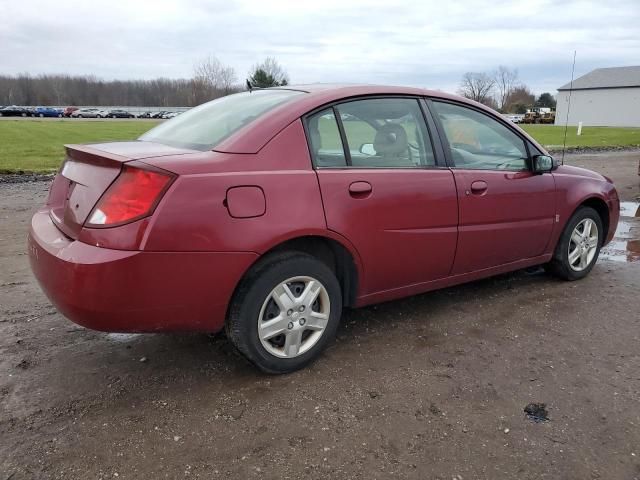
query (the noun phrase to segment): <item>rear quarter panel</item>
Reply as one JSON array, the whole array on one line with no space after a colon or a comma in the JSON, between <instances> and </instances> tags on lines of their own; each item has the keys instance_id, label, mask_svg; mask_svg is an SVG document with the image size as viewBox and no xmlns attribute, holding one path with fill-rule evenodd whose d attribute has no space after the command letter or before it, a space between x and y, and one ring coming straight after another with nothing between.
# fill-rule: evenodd
<instances>
[{"instance_id":1,"label":"rear quarter panel","mask_svg":"<svg viewBox=\"0 0 640 480\"><path fill-rule=\"evenodd\" d=\"M234 154L210 152L173 159L168 157L154 160L153 165L179 173L179 177L160 203L152 219L142 246L144 250L159 251L215 251L224 252L237 251L263 253L279 243L298 236L318 234L327 230L316 174L312 169L302 123L298 120L283 130L256 154ZM227 192L233 187L256 186L264 192L266 207L263 215L250 218L232 218L226 203Z\"/></svg>"}]
</instances>

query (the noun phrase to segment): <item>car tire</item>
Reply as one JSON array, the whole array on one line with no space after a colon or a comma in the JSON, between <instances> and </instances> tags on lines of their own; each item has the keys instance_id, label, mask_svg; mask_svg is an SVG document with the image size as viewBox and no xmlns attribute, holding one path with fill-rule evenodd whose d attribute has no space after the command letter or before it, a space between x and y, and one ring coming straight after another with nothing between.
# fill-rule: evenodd
<instances>
[{"instance_id":1,"label":"car tire","mask_svg":"<svg viewBox=\"0 0 640 480\"><path fill-rule=\"evenodd\" d=\"M271 374L281 374L295 371L314 361L334 338L342 312L342 298L340 285L334 273L325 263L306 253L291 251L271 255L260 260L242 280L233 297L225 327L227 336L238 351L263 372ZM266 326L271 321L271 328Z\"/></svg>"},{"instance_id":2,"label":"car tire","mask_svg":"<svg viewBox=\"0 0 640 480\"><path fill-rule=\"evenodd\" d=\"M38 116L41 118L45 117L44 116L44 114L40 113Z\"/></svg>"},{"instance_id":3,"label":"car tire","mask_svg":"<svg viewBox=\"0 0 640 480\"><path fill-rule=\"evenodd\" d=\"M570 281L581 279L588 275L597 261L605 234L602 221L597 211L589 207L583 206L578 208L567 223L559 240L552 259L545 267L548 272L560 278ZM584 235L588 227L590 234Z\"/></svg>"},{"instance_id":4,"label":"car tire","mask_svg":"<svg viewBox=\"0 0 640 480\"><path fill-rule=\"evenodd\" d=\"M57 116L58 118L62 118L64 116L62 114L58 114Z\"/></svg>"},{"instance_id":5,"label":"car tire","mask_svg":"<svg viewBox=\"0 0 640 480\"><path fill-rule=\"evenodd\" d=\"M114 115L113 114L111 118L114 119L117 117Z\"/></svg>"},{"instance_id":6,"label":"car tire","mask_svg":"<svg viewBox=\"0 0 640 480\"><path fill-rule=\"evenodd\" d=\"M27 117L28 116L27 113L22 113L21 116L23 117Z\"/></svg>"},{"instance_id":7,"label":"car tire","mask_svg":"<svg viewBox=\"0 0 640 480\"><path fill-rule=\"evenodd\" d=\"M83 115L80 114L75 117L77 118L83 118Z\"/></svg>"}]
</instances>

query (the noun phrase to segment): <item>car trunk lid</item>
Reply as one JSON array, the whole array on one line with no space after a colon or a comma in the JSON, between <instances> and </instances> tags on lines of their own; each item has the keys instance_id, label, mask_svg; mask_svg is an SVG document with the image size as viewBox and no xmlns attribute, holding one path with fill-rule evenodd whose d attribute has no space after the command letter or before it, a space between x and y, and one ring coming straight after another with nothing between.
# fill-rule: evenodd
<instances>
[{"instance_id":1,"label":"car trunk lid","mask_svg":"<svg viewBox=\"0 0 640 480\"><path fill-rule=\"evenodd\" d=\"M54 180L47 203L52 220L63 233L73 239L77 238L88 216L102 195L121 172L123 164L132 161L155 157L193 153L193 150L186 150L149 142L115 142L111 143L84 145L66 145L66 159L61 170Z\"/></svg>"}]
</instances>

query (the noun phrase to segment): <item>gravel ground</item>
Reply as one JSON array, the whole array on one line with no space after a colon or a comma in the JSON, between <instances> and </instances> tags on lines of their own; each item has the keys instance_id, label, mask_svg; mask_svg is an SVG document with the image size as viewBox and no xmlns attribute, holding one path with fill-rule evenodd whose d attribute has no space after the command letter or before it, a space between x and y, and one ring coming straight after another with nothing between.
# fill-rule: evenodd
<instances>
[{"instance_id":1,"label":"gravel ground","mask_svg":"<svg viewBox=\"0 0 640 480\"><path fill-rule=\"evenodd\" d=\"M45 198L49 182L0 183L0 479L202 478L421 479L640 479L640 276L639 219L632 218L636 204L627 202L619 237L584 281L568 283L555 280L539 270L515 273L346 313L336 341L318 363L303 371L280 377L263 376L234 353L224 336L186 335L112 335L86 330L67 321L49 304L30 274L24 247L29 217ZM640 194L637 173L639 153L619 152L613 154L567 155L566 162L600 171L616 180L622 199L632 203ZM531 402L545 402L549 420L537 422L525 415L524 408Z\"/></svg>"}]
</instances>

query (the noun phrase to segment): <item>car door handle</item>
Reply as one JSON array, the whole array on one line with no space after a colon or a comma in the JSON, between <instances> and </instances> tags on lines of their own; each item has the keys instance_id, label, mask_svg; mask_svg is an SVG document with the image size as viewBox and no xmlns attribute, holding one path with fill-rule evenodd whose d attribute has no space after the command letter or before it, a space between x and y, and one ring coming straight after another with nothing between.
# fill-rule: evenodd
<instances>
[{"instance_id":1,"label":"car door handle","mask_svg":"<svg viewBox=\"0 0 640 480\"><path fill-rule=\"evenodd\" d=\"M480 180L478 181L474 181L471 185L471 193L476 194L481 194L487 191L488 185L485 181Z\"/></svg>"},{"instance_id":2,"label":"car door handle","mask_svg":"<svg viewBox=\"0 0 640 480\"><path fill-rule=\"evenodd\" d=\"M349 192L352 197L359 198L366 197L372 192L372 188L371 184L365 181L357 181L349 184Z\"/></svg>"}]
</instances>

